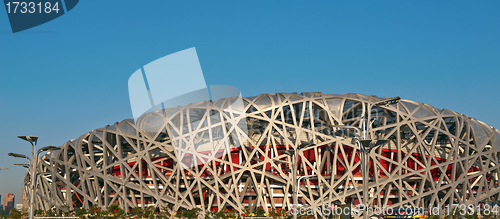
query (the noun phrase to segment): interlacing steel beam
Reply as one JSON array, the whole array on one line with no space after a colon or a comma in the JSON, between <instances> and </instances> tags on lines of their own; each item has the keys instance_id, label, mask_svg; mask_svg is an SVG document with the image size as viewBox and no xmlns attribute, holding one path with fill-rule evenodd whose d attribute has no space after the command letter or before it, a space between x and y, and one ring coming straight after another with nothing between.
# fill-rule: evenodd
<instances>
[{"instance_id":1,"label":"interlacing steel beam","mask_svg":"<svg viewBox=\"0 0 500 219\"><path fill-rule=\"evenodd\" d=\"M298 204L319 208L325 204L368 203L375 206L402 206L423 207L453 204L476 204L482 201L499 200L499 170L500 132L480 121L446 109L439 110L429 105L406 100L373 106L367 113L368 105L388 99L357 94L332 95L319 93L276 93L243 98L245 117L237 119L237 113L223 107L229 99L212 102L202 102L176 108L174 114L163 110L143 115L135 125L132 119L94 130L64 144L59 151L49 153L39 160L39 172L51 173L41 178L37 195L38 209L47 209L53 206L89 207L94 204L105 207L117 202L122 208L154 206L175 210L199 207L205 211L227 208L242 212L245 207L254 208L263 206L267 211L273 208L290 210L292 204L293 182L289 153L305 142L320 146L299 152L296 177L307 176L300 184L298 190ZM354 138L362 136L351 127L363 128L363 124L370 125L369 138L390 141L369 153L368 180L363 182L360 170L359 148ZM363 184L368 184L368 202L363 202ZM241 122L246 123L247 130L241 129Z\"/></svg>"}]
</instances>

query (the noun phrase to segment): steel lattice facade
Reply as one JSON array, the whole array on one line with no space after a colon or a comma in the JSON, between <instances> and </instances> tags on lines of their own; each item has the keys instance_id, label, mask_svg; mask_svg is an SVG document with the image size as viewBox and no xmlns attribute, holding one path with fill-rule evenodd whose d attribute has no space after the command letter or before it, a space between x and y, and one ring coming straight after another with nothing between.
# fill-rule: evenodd
<instances>
[{"instance_id":1,"label":"steel lattice facade","mask_svg":"<svg viewBox=\"0 0 500 219\"><path fill-rule=\"evenodd\" d=\"M162 110L143 115L135 125L132 119L94 130L64 144L61 150L46 154L38 165L38 171L51 173L41 177L36 196L38 209L47 209L56 206L88 207L94 204L104 207L116 202L123 208L152 205L173 210L199 207L205 211L226 208L242 211L244 207L291 208L293 190L290 157L283 154L284 150L295 148L303 142L310 142L319 146L299 154L298 176L313 175L300 184L299 203L314 207L332 203L362 203L362 181L358 147L351 137L339 132L340 125L360 127L367 114L367 105L386 99L356 94L331 95L319 93L275 93L243 98L245 115L241 116L220 107L231 99L224 99L214 102L200 102L177 108L175 114ZM373 151L370 156L369 202L377 206L433 206L451 204L476 204L482 201L499 200L499 172L500 132L486 124L464 115L445 109L439 110L429 105L401 99L399 103L374 107L370 113L373 120L370 137L374 139L388 139L389 143ZM181 158L171 142L176 140L203 144L195 149L219 154L213 159L203 162L186 152ZM188 127L190 135L181 135L167 131L180 118L198 122L196 127ZM218 144L226 153L209 149L217 143L195 135L201 132L231 140ZM247 130L240 129L242 120L248 126ZM333 150L325 150L328 145Z\"/></svg>"}]
</instances>

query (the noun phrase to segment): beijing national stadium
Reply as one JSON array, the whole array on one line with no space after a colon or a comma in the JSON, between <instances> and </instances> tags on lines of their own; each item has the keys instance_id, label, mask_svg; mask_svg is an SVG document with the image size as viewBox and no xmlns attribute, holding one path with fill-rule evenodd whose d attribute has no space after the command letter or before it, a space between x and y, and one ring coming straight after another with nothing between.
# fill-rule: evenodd
<instances>
[{"instance_id":1,"label":"beijing national stadium","mask_svg":"<svg viewBox=\"0 0 500 219\"><path fill-rule=\"evenodd\" d=\"M390 101L389 97L368 96L359 94L334 95L318 93L275 93L248 97L239 97L193 103L188 105L148 112L135 120L129 119L88 132L64 144L60 150L49 152L39 160L37 171L43 173L38 185L35 209L46 209L65 205L73 207L108 206L115 203L124 209L153 206L174 210L200 208L204 211L229 209L241 212L246 208L282 209L289 210L293 204L316 207L326 204L363 204L363 197L372 206L442 206L450 204L475 204L500 200L499 173L500 132L487 124L453 111L407 100ZM366 144L373 149L368 153L360 148ZM242 101L238 107L234 103L238 98Z\"/></svg>"}]
</instances>

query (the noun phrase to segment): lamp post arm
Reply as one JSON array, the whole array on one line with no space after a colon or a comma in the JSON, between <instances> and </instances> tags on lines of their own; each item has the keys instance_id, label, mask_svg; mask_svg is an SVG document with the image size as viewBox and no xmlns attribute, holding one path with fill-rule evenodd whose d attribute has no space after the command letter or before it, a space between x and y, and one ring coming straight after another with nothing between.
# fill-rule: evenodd
<instances>
[{"instance_id":1,"label":"lamp post arm","mask_svg":"<svg viewBox=\"0 0 500 219\"><path fill-rule=\"evenodd\" d=\"M333 141L325 141L327 142L323 142L320 144L313 144L303 148L299 149L295 149L296 153L294 154L298 154L306 150L307 150L318 147L325 145L331 144L335 142ZM359 129L353 126L344 126L342 127L354 128L359 130ZM329 147L328 145L327 147Z\"/></svg>"},{"instance_id":2,"label":"lamp post arm","mask_svg":"<svg viewBox=\"0 0 500 219\"><path fill-rule=\"evenodd\" d=\"M305 178L313 177L315 175L306 175L308 176L303 176L299 177L297 181L297 186L296 195L298 198L299 189L300 185L300 181Z\"/></svg>"},{"instance_id":3,"label":"lamp post arm","mask_svg":"<svg viewBox=\"0 0 500 219\"><path fill-rule=\"evenodd\" d=\"M40 148L37 152L37 156L39 156L41 152L49 151L48 152L55 150L59 150L60 148L61 147L51 146L48 146Z\"/></svg>"},{"instance_id":4,"label":"lamp post arm","mask_svg":"<svg viewBox=\"0 0 500 219\"><path fill-rule=\"evenodd\" d=\"M9 156L19 159L20 158L24 158L28 160L30 165L32 164L31 159L27 156L21 154L13 153L8 153L8 157Z\"/></svg>"}]
</instances>

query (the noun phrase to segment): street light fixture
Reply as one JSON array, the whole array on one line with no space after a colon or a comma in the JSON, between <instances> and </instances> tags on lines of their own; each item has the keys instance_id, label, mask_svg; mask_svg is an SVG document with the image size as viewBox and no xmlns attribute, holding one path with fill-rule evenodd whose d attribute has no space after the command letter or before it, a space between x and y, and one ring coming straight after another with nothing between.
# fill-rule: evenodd
<instances>
[{"instance_id":1,"label":"street light fixture","mask_svg":"<svg viewBox=\"0 0 500 219\"><path fill-rule=\"evenodd\" d=\"M373 104L367 103L367 112L366 110L367 117L364 126L363 139L366 139L366 132L368 132L368 138L371 138L371 134L368 129L371 128L372 123L376 120L372 121L371 120L371 113L372 107L385 106L387 107L388 106L399 102L401 98L398 95L397 97L391 98L374 103Z\"/></svg>"},{"instance_id":2,"label":"street light fixture","mask_svg":"<svg viewBox=\"0 0 500 219\"><path fill-rule=\"evenodd\" d=\"M43 147L37 150L37 144L38 136L16 136L19 138L29 142L32 147L32 152L31 159L25 155L14 153L8 153L8 155L17 158L24 158L29 160L29 165L22 164L17 166L22 166L29 169L30 177L31 181L30 190L30 207L29 205L30 211L29 218L32 219L34 218L33 211L34 213L34 207L35 201L34 194L36 190L36 181L38 176L40 176L36 174L36 167L40 153L47 151L56 150L60 147L50 146Z\"/></svg>"},{"instance_id":3,"label":"street light fixture","mask_svg":"<svg viewBox=\"0 0 500 219\"><path fill-rule=\"evenodd\" d=\"M8 153L8 156L12 156L12 157L20 159L18 158L24 158L29 160L31 165L31 159L27 156L22 154L12 153Z\"/></svg>"},{"instance_id":4,"label":"street light fixture","mask_svg":"<svg viewBox=\"0 0 500 219\"><path fill-rule=\"evenodd\" d=\"M384 105L386 106L397 103L402 99L398 96L393 98L392 98L377 102L373 104L373 106L377 106Z\"/></svg>"},{"instance_id":5,"label":"street light fixture","mask_svg":"<svg viewBox=\"0 0 500 219\"><path fill-rule=\"evenodd\" d=\"M38 138L37 136L16 136L19 138L29 142L32 143L34 142L36 145Z\"/></svg>"},{"instance_id":6,"label":"street light fixture","mask_svg":"<svg viewBox=\"0 0 500 219\"><path fill-rule=\"evenodd\" d=\"M38 154L40 154L42 152L54 150L57 150L61 148L54 146L47 146L45 147L44 147L38 150Z\"/></svg>"},{"instance_id":7,"label":"street light fixture","mask_svg":"<svg viewBox=\"0 0 500 219\"><path fill-rule=\"evenodd\" d=\"M15 164L13 165L20 166L21 166L28 169L30 168L30 165L28 164Z\"/></svg>"}]
</instances>

